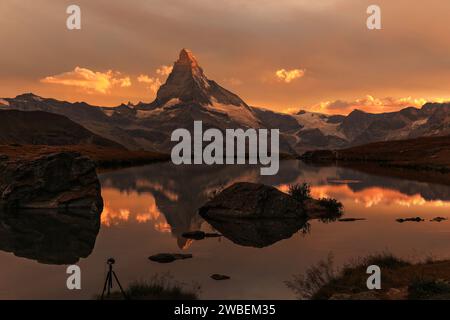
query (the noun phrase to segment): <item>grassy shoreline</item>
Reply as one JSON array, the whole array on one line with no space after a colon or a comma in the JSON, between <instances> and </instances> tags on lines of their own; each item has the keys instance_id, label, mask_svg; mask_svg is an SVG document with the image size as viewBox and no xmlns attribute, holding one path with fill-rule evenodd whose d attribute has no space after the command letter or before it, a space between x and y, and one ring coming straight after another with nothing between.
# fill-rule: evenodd
<instances>
[{"instance_id":1,"label":"grassy shoreline","mask_svg":"<svg viewBox=\"0 0 450 320\"><path fill-rule=\"evenodd\" d=\"M450 173L450 136L442 137L427 137L405 140L377 142L340 150L324 150L310 151L303 154L300 158L307 162L350 166L354 165L373 164L388 168L400 168L415 171L430 171L442 173Z\"/></svg>"},{"instance_id":2,"label":"grassy shoreline","mask_svg":"<svg viewBox=\"0 0 450 320\"><path fill-rule=\"evenodd\" d=\"M44 145L0 145L0 155L5 156L12 160L32 160L46 154L56 153L57 152L76 152L89 157L94 161L101 170L143 165L158 162L171 160L169 155L156 152L144 151L132 151L124 149L120 149L87 145L50 146Z\"/></svg>"},{"instance_id":3,"label":"grassy shoreline","mask_svg":"<svg viewBox=\"0 0 450 320\"><path fill-rule=\"evenodd\" d=\"M301 299L324 300L418 300L439 299L450 300L450 260L434 260L430 259L415 263L397 257L388 253L381 253L368 256L346 264L340 270L336 270L333 264L333 257L331 256L308 269L304 274L292 276L294 277L285 284ZM369 290L365 284L369 275L366 271L369 265L378 265L381 270L381 290Z\"/></svg>"}]
</instances>

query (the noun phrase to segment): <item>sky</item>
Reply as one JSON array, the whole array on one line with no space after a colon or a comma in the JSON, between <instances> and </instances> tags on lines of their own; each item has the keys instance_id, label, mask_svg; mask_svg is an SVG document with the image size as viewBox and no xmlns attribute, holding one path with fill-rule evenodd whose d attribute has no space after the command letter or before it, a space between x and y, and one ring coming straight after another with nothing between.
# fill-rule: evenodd
<instances>
[{"instance_id":1,"label":"sky","mask_svg":"<svg viewBox=\"0 0 450 320\"><path fill-rule=\"evenodd\" d=\"M308 0L94 0L1 0L0 5L0 97L12 97L26 92L67 101L84 101L94 105L115 106L124 103L150 102L155 98L156 90L165 80L182 47L192 50L207 76L238 95L250 105L285 112L293 112L302 109L333 114L347 114L356 108L371 112L384 112L395 111L407 106L420 106L427 101L450 101L450 50L448 14L450 10L450 1L446 0L324 0L318 1ZM366 25L368 5L380 5L382 30L368 30ZM67 7L74 4L81 8L81 30L67 30Z\"/></svg>"}]
</instances>

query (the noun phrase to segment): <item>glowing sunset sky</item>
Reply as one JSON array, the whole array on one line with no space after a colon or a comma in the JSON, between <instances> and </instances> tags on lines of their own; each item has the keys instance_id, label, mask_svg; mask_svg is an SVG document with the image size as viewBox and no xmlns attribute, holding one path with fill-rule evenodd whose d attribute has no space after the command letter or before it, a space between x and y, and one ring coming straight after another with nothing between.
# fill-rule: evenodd
<instances>
[{"instance_id":1,"label":"glowing sunset sky","mask_svg":"<svg viewBox=\"0 0 450 320\"><path fill-rule=\"evenodd\" d=\"M193 51L207 76L237 94L249 104L281 111L304 109L332 113L348 113L355 107L374 112L393 111L409 105L420 105L427 100L446 100L450 95L450 50L448 14L450 10L450 0L380 0L376 2L382 9L382 30L370 31L366 28L366 8L375 2L363 0L170 0L81 0L73 1L35 0L1 0L0 38L2 51L0 58L0 97L13 97L27 91L46 97L72 101L85 101L92 104L113 106L128 102L152 101L157 88L167 75L181 48L188 48ZM66 29L66 7L71 4L80 5L82 12L82 30L70 31Z\"/></svg>"}]
</instances>

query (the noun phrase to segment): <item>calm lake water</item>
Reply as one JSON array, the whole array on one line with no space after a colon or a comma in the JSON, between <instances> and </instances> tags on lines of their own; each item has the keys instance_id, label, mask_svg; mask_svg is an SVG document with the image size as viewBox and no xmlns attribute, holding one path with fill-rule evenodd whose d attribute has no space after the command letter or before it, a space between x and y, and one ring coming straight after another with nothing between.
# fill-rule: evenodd
<instances>
[{"instance_id":1,"label":"calm lake water","mask_svg":"<svg viewBox=\"0 0 450 320\"><path fill-rule=\"evenodd\" d=\"M450 187L441 185L368 175L354 170L334 167L312 167L297 161L286 161L281 163L279 175L272 177L261 177L256 166L179 166L163 163L100 174L105 207L101 219L101 227L90 255L77 262L82 271L82 291L70 291L66 289L66 266L39 263L25 250L19 255L29 258L20 258L11 253L0 251L0 299L57 298L67 299L90 298L101 292L106 272L105 260L112 255L116 260L115 269L124 286L135 280L149 279L155 274L170 273L173 278L189 287L195 282L201 286L201 299L294 299L294 295L284 284L291 276L302 272L332 252L338 266L357 257L386 250L406 258L418 259L430 256L438 258L450 258L450 222L429 222L433 217L450 215ZM197 210L206 200L210 192L240 181L262 182L286 191L289 184L307 182L311 184L313 197L334 197L345 205L345 217L366 218L367 221L322 223L316 220L311 221L310 234L295 233L291 237L261 248L252 247L252 241L248 241L245 246L235 243L237 239L213 238L200 241L192 241L182 238L181 233L195 230L214 231L212 227L197 214ZM179 253L192 253L195 258L167 264L158 264L148 260L148 256L162 252ZM395 218L422 216L427 222L397 224ZM89 244L74 243L67 248L68 255L85 250ZM260 243L271 229L257 227L253 231ZM209 278L215 273L230 275L232 280L217 282ZM39 251L44 258L51 261L55 252L45 247ZM68 230L67 239L71 239L73 231ZM273 229L272 240L278 231Z\"/></svg>"}]
</instances>

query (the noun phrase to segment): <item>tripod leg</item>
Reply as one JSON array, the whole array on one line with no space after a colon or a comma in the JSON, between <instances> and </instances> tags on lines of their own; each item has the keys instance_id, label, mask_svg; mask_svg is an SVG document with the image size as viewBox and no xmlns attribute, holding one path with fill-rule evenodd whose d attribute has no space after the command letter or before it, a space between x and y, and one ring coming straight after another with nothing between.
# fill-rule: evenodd
<instances>
[{"instance_id":1,"label":"tripod leg","mask_svg":"<svg viewBox=\"0 0 450 320\"><path fill-rule=\"evenodd\" d=\"M113 270L113 274L116 280L123 295L125 299L129 299L128 298L120 283L120 282L115 272Z\"/></svg>"},{"instance_id":2,"label":"tripod leg","mask_svg":"<svg viewBox=\"0 0 450 320\"><path fill-rule=\"evenodd\" d=\"M113 284L112 271L110 271L109 274L109 280L107 292L107 296L109 297L111 292L112 287L113 289Z\"/></svg>"},{"instance_id":3,"label":"tripod leg","mask_svg":"<svg viewBox=\"0 0 450 320\"><path fill-rule=\"evenodd\" d=\"M104 299L104 295L108 284L109 284L109 280L110 276L111 276L109 272L108 273L106 277L102 293L101 298L102 301Z\"/></svg>"}]
</instances>

